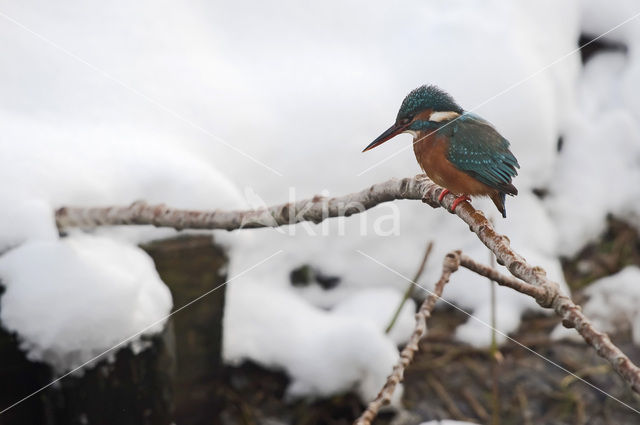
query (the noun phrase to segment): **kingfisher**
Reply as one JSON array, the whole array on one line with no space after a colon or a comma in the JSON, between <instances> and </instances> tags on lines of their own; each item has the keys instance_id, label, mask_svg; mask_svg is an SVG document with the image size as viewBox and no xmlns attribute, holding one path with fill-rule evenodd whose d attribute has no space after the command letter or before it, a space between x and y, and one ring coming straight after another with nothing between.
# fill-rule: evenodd
<instances>
[{"instance_id":1,"label":"kingfisher","mask_svg":"<svg viewBox=\"0 0 640 425\"><path fill-rule=\"evenodd\" d=\"M440 202L448 192L457 196L452 206L452 213L462 201L470 201L470 196L488 196L506 219L505 195L516 196L518 192L512 181L520 167L517 160L509 148L510 144L495 128L492 124L475 114L464 111L449 94L433 85L424 85L413 90L403 100L394 124L366 147L363 152L374 148L402 133L410 133L413 137L413 147L417 162L430 179L444 188L439 197Z\"/></svg>"}]
</instances>

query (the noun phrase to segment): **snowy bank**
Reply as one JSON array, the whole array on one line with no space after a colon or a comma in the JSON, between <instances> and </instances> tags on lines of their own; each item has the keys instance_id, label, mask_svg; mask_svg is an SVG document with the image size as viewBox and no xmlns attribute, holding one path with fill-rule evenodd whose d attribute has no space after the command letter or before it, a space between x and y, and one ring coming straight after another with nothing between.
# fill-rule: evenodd
<instances>
[{"instance_id":1,"label":"snowy bank","mask_svg":"<svg viewBox=\"0 0 640 425\"><path fill-rule=\"evenodd\" d=\"M160 331L172 306L171 294L159 277L150 257L139 248L107 238L84 235L76 235L57 241L38 241L28 242L0 257L0 277L6 290L0 299L0 316L3 326L10 331L17 332L23 348L31 360L48 362L59 374L75 368L133 336L148 336ZM133 351L141 349L144 344L136 337L132 342Z\"/></svg>"}]
</instances>

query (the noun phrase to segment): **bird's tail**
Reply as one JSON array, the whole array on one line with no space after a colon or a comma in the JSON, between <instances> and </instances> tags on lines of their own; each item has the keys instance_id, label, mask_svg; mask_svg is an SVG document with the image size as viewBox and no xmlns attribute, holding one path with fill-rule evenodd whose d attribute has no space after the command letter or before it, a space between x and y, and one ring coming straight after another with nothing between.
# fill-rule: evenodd
<instances>
[{"instance_id":1,"label":"bird's tail","mask_svg":"<svg viewBox=\"0 0 640 425\"><path fill-rule=\"evenodd\" d=\"M497 191L492 195L491 194L491 198L493 202L504 218L506 218L506 208L505 206L506 196L505 192Z\"/></svg>"}]
</instances>

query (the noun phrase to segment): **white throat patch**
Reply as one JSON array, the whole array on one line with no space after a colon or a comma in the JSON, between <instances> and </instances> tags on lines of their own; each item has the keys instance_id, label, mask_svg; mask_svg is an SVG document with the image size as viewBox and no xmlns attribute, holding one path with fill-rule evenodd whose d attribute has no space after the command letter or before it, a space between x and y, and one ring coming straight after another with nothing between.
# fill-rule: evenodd
<instances>
[{"instance_id":1,"label":"white throat patch","mask_svg":"<svg viewBox=\"0 0 640 425\"><path fill-rule=\"evenodd\" d=\"M436 122L440 122L450 120L460 116L460 114L452 111L439 111L435 112L432 112L429 118L429 121Z\"/></svg>"},{"instance_id":2,"label":"white throat patch","mask_svg":"<svg viewBox=\"0 0 640 425\"><path fill-rule=\"evenodd\" d=\"M404 133L406 133L411 134L415 139L418 135L417 131L411 130L405 130Z\"/></svg>"}]
</instances>

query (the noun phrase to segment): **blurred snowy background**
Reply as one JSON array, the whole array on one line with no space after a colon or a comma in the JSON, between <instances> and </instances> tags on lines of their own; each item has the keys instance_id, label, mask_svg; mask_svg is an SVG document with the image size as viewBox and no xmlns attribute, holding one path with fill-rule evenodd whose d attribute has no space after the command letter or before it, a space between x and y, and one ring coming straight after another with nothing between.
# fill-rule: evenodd
<instances>
[{"instance_id":1,"label":"blurred snowy background","mask_svg":"<svg viewBox=\"0 0 640 425\"><path fill-rule=\"evenodd\" d=\"M580 34L593 38L638 15L640 5L633 1L508 1L318 2L108 2L32 1L0 2L0 197L0 277L5 288L0 305L1 326L17 334L30 359L48 361L60 374L71 370L142 329L149 335L162 329L162 323L148 327L172 311L171 295L138 243L174 234L171 230L116 228L59 237L53 219L53 209L64 205L87 206L126 204L141 199L189 209L236 209L305 198L318 193L341 195L393 177L410 177L420 172L406 135L364 155L361 149L390 125L405 94L421 84L436 84L451 93L462 106L487 118L509 139L522 167L515 181L521 195L508 200L508 219L501 219L488 202L475 201L529 261L544 267L552 279L564 282L559 257L573 255L604 231L609 213L640 228L640 17L603 36L616 48L583 61L576 51ZM363 215L318 226L300 225L282 232L265 230L213 234L216 241L229 247L230 278L277 254L228 284L224 334L224 357L232 364L246 359L284 370L291 376L290 395L328 395L354 387L364 400L374 397L398 356L396 345L407 339L412 327L414 306L407 305L393 334L383 331L408 282L370 259L369 255L404 276L412 276L430 239L436 246L421 283L430 288L438 276L442 255L457 248L481 261L490 261L486 250L460 221L443 211L406 201L381 206ZM485 280L461 270L443 296L484 321L489 321L489 286ZM535 302L512 291L499 289L497 327L506 334L517 329L523 312L537 308ZM305 263L341 281L335 290L290 287L289 272ZM459 325L456 337L479 347L490 343L491 330L477 320ZM640 335L637 303L619 303L623 318ZM640 290L639 271L628 270L619 286L637 298Z\"/></svg>"}]
</instances>

